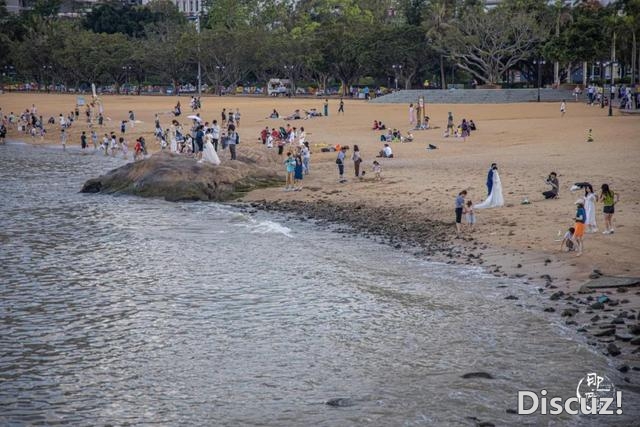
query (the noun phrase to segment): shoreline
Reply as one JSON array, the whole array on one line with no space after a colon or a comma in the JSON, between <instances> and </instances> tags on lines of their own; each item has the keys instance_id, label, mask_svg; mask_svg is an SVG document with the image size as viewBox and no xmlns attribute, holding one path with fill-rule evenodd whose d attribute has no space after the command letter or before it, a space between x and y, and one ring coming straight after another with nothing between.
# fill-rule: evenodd
<instances>
[{"instance_id":1,"label":"shoreline","mask_svg":"<svg viewBox=\"0 0 640 427\"><path fill-rule=\"evenodd\" d=\"M305 121L291 121L293 126L305 126L312 149L312 174L304 179L304 191L284 193L278 188L256 190L240 199L238 203L270 205L268 210L290 211L294 214L355 224L365 233L387 233L386 240L404 249L410 242L427 243L419 255L438 261L481 267L494 276L517 278L543 288L543 296L562 291L563 295L549 301L550 315L562 317L565 309L580 310L566 317L571 326L591 336L600 333L601 327L609 326L619 313L628 312L623 324L616 323L614 334L590 338L604 353L611 339L624 350L620 356L609 358L616 364L638 362L638 346L614 338L616 333L625 334L628 326L639 325L640 289L632 288L622 296L611 289L585 296L578 294L579 287L597 270L608 276L640 276L639 254L640 217L636 214L640 201L640 189L636 166L640 159L640 149L636 142L640 123L635 117L606 117L601 109L570 101L565 117L559 117L557 105L550 103L495 105L427 105L433 129L415 132L415 142L392 144L396 158L384 162L384 181L379 183L368 179L338 184L333 153L322 153L318 147L339 143L359 146L368 165L380 148L379 135L370 128L373 118L383 119L388 128L406 129L408 106L400 104L374 104L345 100L346 115L335 115L337 100L331 99L329 116ZM560 230L566 230L575 212L573 202L580 195L567 191L571 183L587 180L596 185L606 181L622 194L622 203L616 206L617 229L615 236L586 235L584 256L577 258L571 253L560 253L555 237ZM297 108L319 107L323 99L239 99L224 97L206 99L202 116L217 118L221 107L239 107L242 112L242 144L258 145L257 139L260 129L279 125L287 121L264 119L274 107L285 113ZM500 164L506 207L478 212L477 231L454 240L453 198L460 190L467 189L472 200L477 201L484 197L485 168L494 160ZM127 138L146 135L151 151L158 150L151 136L154 113L160 113L163 120L177 98L185 103L185 97L148 97L110 96L104 100L110 118L100 132L117 131L118 120L126 118L127 111L133 108L142 122L127 132ZM0 98L4 112L19 111L35 102L46 117L71 110L74 96L5 95ZM466 142L442 136L448 111L453 111L456 119L473 118L479 128ZM552 169L558 172L561 184L560 199L544 201L539 193L545 189L544 178ZM606 293L615 300L629 299L627 303L592 309L588 298ZM25 139L27 144L59 146L55 125L43 141ZM67 147L78 146L77 134L87 124L77 123ZM586 126L593 128L594 144L585 143ZM425 151L426 143L438 146L437 150ZM519 204L524 197L532 202L528 205ZM603 220L598 206L598 223ZM351 174L351 160L345 169Z\"/></svg>"},{"instance_id":2,"label":"shoreline","mask_svg":"<svg viewBox=\"0 0 640 427\"><path fill-rule=\"evenodd\" d=\"M438 262L465 267L478 267L497 278L518 279L525 285L535 287L544 299L548 299L543 308L543 315L573 329L577 336L582 336L587 344L608 358L615 368L626 375L627 382L634 383L633 390L640 392L640 344L631 344L632 339L618 339L624 336L622 330L618 331L614 319L638 320L637 304L640 300L640 287L633 286L624 292L611 288L589 294L582 294L576 287L584 286L585 280L573 280L570 276L577 268L560 260L553 260L546 254L533 251L523 251L512 256L503 248L493 246L469 235L458 238L450 234L455 224L430 219L423 224L404 217L399 224L390 224L385 221L392 215L398 219L398 212L392 208L371 207L360 203L347 203L342 205L311 203L295 200L291 201L259 199L251 201L239 201L227 203L246 211L258 210L279 213L299 221L314 221L321 226L331 224L347 226L336 231L368 238L397 250L405 250L409 255L433 262ZM599 295L606 295L611 299L600 308L592 308ZM506 298L518 305L519 296L509 294ZM591 272L592 277L607 278L597 270ZM614 342L620 354L611 346Z\"/></svg>"},{"instance_id":3,"label":"shoreline","mask_svg":"<svg viewBox=\"0 0 640 427\"><path fill-rule=\"evenodd\" d=\"M429 261L461 266L477 267L497 278L518 279L528 286L534 286L543 298L550 298L542 311L551 319L561 322L566 317L564 326L573 328L577 335L584 334L586 344L609 358L610 362L640 389L640 343L634 344L640 336L625 340L617 339L617 333L608 333L614 319L626 319L635 321L639 326L640 286L630 287L628 292L617 294L615 289L605 289L583 297L579 289L587 280L574 278L580 269L575 264L554 255L529 249L512 252L511 248L501 247L478 238L478 231L470 235L467 231L459 237L452 233L455 223L434 219L418 219L394 207L372 206L366 202L360 201L337 204L325 201L283 200L277 194L260 199L264 191L278 191L280 186L266 189L257 189L235 200L221 203L236 207L242 210L256 210L279 213L299 221L314 221L321 226L328 224L347 227L338 231L371 239L393 249L406 251L409 255ZM36 147L56 148L55 144L42 143L38 144L11 138L6 143ZM595 294L611 296L610 302L597 309L590 308ZM616 277L620 276L605 276L597 269L590 272L589 276ZM506 299L511 299L517 306L519 297L510 294ZM73 154L82 154L81 150L72 149ZM608 348L613 342L618 349ZM92 151L88 155L97 154Z\"/></svg>"}]
</instances>

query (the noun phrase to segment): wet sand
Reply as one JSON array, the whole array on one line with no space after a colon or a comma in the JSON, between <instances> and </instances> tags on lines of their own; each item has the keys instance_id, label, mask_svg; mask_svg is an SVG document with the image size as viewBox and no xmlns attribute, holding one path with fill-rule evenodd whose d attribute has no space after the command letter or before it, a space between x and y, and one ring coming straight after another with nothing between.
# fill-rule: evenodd
<instances>
[{"instance_id":1,"label":"wet sand","mask_svg":"<svg viewBox=\"0 0 640 427\"><path fill-rule=\"evenodd\" d=\"M640 277L640 217L637 213L639 206L640 116L607 115L607 110L569 101L566 116L561 117L559 103L536 103L497 105L429 105L427 100L427 113L431 118L432 129L414 132L414 142L392 144L395 158L382 160L383 182L372 181L371 163L382 146L379 140L380 132L371 130L373 119L381 120L390 128L399 128L404 134L409 127L408 106L396 104L371 104L361 101L345 100L345 115L337 115L338 99L330 99L330 116L305 120L274 120L265 118L275 107L283 117L295 109L322 108L322 99L290 99L223 97L203 97L201 115L205 121L220 120L221 108L240 109L242 116L239 132L241 137L240 152L245 144L258 145L259 131L266 126L304 126L312 148L311 174L305 178L303 191L283 192L281 187L253 191L242 200L255 206L296 212L300 216L339 221L355 225L358 232L384 235L387 242L403 247L412 242L429 259L466 264L480 264L497 276L515 277L530 281L550 295L559 290L572 296L596 269L605 275ZM558 236L574 223L575 201L583 192L569 193L571 183L588 180L596 188L607 182L620 196L614 219L616 230L614 235L586 234L584 256L560 252ZM152 136L154 113L159 113L163 127L168 127L176 97L105 96L104 101L106 121L99 134L112 130L119 134L119 121L127 119L127 110L133 110L140 121L132 131L126 130L130 148L135 137L144 134L152 150L159 149ZM476 211L478 223L474 232L455 239L454 216L454 198L463 188L469 192L468 199L479 203L486 195L485 179L491 162L498 162L506 205L502 208ZM59 95L3 94L0 98L3 113L18 112L35 103L44 119L71 111L75 105L75 96ZM346 166L348 183L339 184L334 153L321 153L320 148L332 144L360 145L368 178L361 180L353 178L353 164L349 159ZM442 137L449 110L458 123L462 118L473 119L479 128L466 140ZM640 287L629 290L610 316L623 310L637 322L640 305ZM559 199L545 201L540 192L549 189L544 181L550 171L558 172L561 187ZM577 305L589 324L591 302L583 296L580 303L565 297L554 301L557 311ZM87 129L85 122L74 126L67 146L79 146L79 131ZM59 144L59 131L56 125L43 142ZM189 97L181 97L183 123L188 122ZM601 204L596 204L599 231L604 229ZM629 352L639 347L629 346L621 357L639 358ZM622 299L614 291L606 290L591 296L607 293L613 299ZM9 137L31 141L11 130ZM588 128L592 129L594 142L587 142ZM426 150L427 144L437 145L437 150ZM525 197L531 204L520 204ZM607 341L597 344L606 348Z\"/></svg>"}]
</instances>

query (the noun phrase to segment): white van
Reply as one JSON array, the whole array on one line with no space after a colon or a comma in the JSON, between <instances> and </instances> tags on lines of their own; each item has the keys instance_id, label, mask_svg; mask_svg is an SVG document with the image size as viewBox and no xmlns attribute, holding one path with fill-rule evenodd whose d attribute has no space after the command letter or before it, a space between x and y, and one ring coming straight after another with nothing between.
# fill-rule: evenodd
<instances>
[{"instance_id":1,"label":"white van","mask_svg":"<svg viewBox=\"0 0 640 427\"><path fill-rule=\"evenodd\" d=\"M286 96L290 95L291 91L291 83L289 79L270 79L268 83L267 91L269 96Z\"/></svg>"}]
</instances>

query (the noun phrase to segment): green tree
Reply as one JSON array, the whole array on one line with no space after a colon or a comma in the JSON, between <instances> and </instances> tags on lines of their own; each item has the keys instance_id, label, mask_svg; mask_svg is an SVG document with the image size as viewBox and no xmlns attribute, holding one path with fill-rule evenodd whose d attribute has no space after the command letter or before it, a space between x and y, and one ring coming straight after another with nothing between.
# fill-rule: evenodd
<instances>
[{"instance_id":1,"label":"green tree","mask_svg":"<svg viewBox=\"0 0 640 427\"><path fill-rule=\"evenodd\" d=\"M531 56L545 35L545 29L538 23L534 17L522 12L512 13L506 8L496 8L487 12L478 10L466 14L457 21L447 40L450 49L449 54L459 67L485 83L492 84L500 82L505 72L520 62L526 60Z\"/></svg>"}]
</instances>

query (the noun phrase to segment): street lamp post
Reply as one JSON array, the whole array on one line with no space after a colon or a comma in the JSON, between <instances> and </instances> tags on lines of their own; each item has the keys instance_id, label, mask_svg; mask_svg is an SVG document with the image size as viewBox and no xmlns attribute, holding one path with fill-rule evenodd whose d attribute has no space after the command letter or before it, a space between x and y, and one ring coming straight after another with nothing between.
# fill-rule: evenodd
<instances>
[{"instance_id":1,"label":"street lamp post","mask_svg":"<svg viewBox=\"0 0 640 427\"><path fill-rule=\"evenodd\" d=\"M616 61L611 61L610 64L611 83L610 83L612 88L615 84L614 79L614 65L618 65ZM608 116L612 116L612 97L610 97L609 102L609 107ZM604 94L604 84L603 86L603 96Z\"/></svg>"},{"instance_id":2,"label":"street lamp post","mask_svg":"<svg viewBox=\"0 0 640 427\"><path fill-rule=\"evenodd\" d=\"M599 66L600 79L600 83L602 87L601 102L601 109L605 108L604 107L605 89L605 77L603 74L603 70L605 65L605 61L596 61L596 63L595 64Z\"/></svg>"},{"instance_id":3,"label":"street lamp post","mask_svg":"<svg viewBox=\"0 0 640 427\"><path fill-rule=\"evenodd\" d=\"M198 12L196 19L196 28L198 40L197 53L198 55L197 72L198 97L201 97L201 73L200 50L200 13Z\"/></svg>"},{"instance_id":4,"label":"street lamp post","mask_svg":"<svg viewBox=\"0 0 640 427\"><path fill-rule=\"evenodd\" d=\"M398 88L398 75L402 76L401 75L402 71L402 65L400 64L393 64L392 67L394 71L395 79L395 89L397 92Z\"/></svg>"},{"instance_id":5,"label":"street lamp post","mask_svg":"<svg viewBox=\"0 0 640 427\"><path fill-rule=\"evenodd\" d=\"M542 82L541 79L541 66L547 63L544 59L541 58L533 61L534 65L537 65L537 102L540 102L540 90Z\"/></svg>"}]
</instances>

